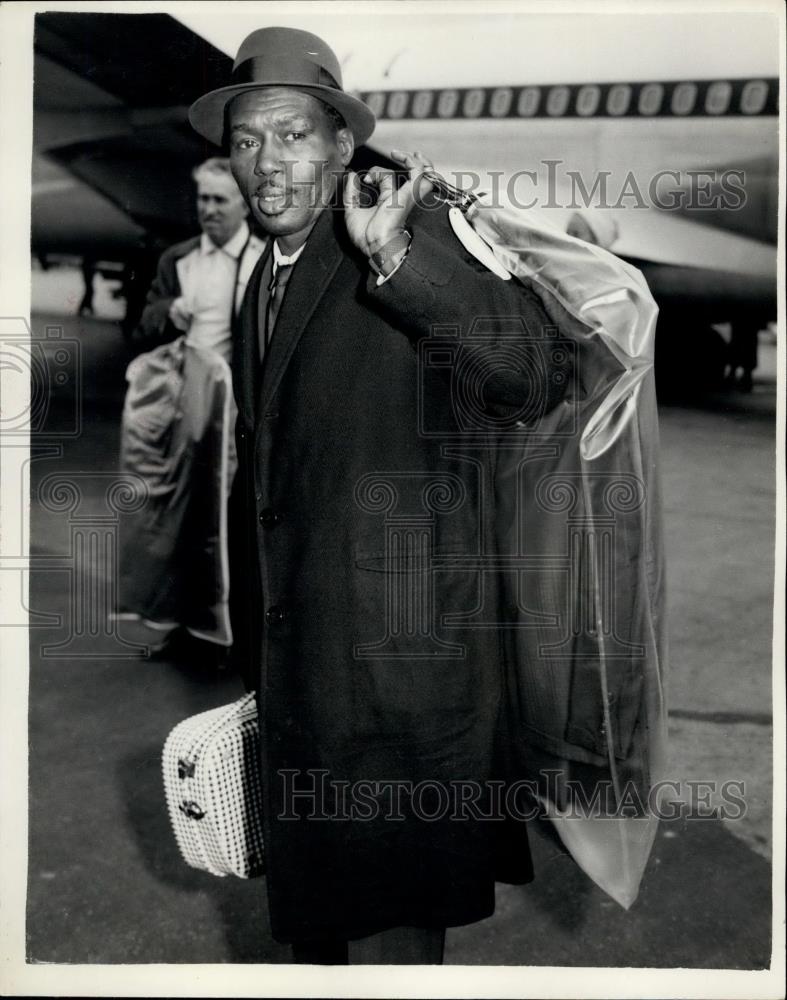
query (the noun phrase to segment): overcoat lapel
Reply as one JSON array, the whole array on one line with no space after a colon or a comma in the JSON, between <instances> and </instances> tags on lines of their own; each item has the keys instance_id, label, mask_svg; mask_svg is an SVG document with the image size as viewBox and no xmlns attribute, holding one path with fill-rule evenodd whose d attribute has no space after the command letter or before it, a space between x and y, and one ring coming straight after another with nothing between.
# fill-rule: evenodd
<instances>
[{"instance_id":1,"label":"overcoat lapel","mask_svg":"<svg viewBox=\"0 0 787 1000\"><path fill-rule=\"evenodd\" d=\"M303 331L343 258L343 252L335 235L334 224L343 225L343 219L335 218L336 210L328 206L322 213L310 235L302 256L295 266L287 286L263 369L257 414L263 413L279 384ZM251 300L256 303L257 295Z\"/></svg>"}]
</instances>

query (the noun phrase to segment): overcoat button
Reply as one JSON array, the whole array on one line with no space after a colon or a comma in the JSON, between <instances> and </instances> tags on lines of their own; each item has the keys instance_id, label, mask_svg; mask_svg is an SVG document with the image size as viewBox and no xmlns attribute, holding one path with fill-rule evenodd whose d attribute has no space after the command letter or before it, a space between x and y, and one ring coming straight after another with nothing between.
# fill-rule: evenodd
<instances>
[{"instance_id":1,"label":"overcoat button","mask_svg":"<svg viewBox=\"0 0 787 1000\"><path fill-rule=\"evenodd\" d=\"M282 519L282 514L270 508L265 508L259 515L259 522L266 528L271 528L278 524Z\"/></svg>"},{"instance_id":2,"label":"overcoat button","mask_svg":"<svg viewBox=\"0 0 787 1000\"><path fill-rule=\"evenodd\" d=\"M285 620L285 612L283 607L275 605L267 609L265 615L266 623L271 626L282 625Z\"/></svg>"}]
</instances>

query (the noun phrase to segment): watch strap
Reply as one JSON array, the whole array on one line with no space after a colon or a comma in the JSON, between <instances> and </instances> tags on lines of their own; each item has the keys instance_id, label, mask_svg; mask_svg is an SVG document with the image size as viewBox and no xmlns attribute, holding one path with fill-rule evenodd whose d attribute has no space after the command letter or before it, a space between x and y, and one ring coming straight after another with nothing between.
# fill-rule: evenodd
<instances>
[{"instance_id":1,"label":"watch strap","mask_svg":"<svg viewBox=\"0 0 787 1000\"><path fill-rule=\"evenodd\" d=\"M407 230L402 230L370 256L370 263L374 271L380 275L387 276L392 270L397 256L404 251L408 250L412 239L412 234Z\"/></svg>"}]
</instances>

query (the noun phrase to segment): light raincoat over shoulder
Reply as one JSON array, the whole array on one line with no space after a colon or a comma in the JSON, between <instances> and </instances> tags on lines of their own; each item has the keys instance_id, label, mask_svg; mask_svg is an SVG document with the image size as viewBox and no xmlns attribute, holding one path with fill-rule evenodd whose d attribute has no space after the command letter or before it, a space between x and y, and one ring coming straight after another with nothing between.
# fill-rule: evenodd
<instances>
[{"instance_id":1,"label":"light raincoat over shoulder","mask_svg":"<svg viewBox=\"0 0 787 1000\"><path fill-rule=\"evenodd\" d=\"M453 230L466 247L504 280L519 279L536 291L574 355L574 377L563 404L530 425L500 434L495 478L497 542L507 597L506 631L511 655L510 699L521 760L539 789L539 800L574 859L608 894L626 908L634 901L657 829L656 797L663 774L666 741L665 664L666 644L663 545L657 464L658 432L653 371L656 306L640 273L610 253L544 225L525 212L495 207L454 189L435 177L438 195L453 203L450 213Z\"/></svg>"}]
</instances>

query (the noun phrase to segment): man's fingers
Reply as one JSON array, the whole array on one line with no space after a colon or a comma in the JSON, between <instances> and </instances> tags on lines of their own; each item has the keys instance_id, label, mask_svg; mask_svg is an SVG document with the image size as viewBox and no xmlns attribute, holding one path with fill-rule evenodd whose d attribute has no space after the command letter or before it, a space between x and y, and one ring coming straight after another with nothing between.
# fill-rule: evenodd
<instances>
[{"instance_id":1,"label":"man's fingers","mask_svg":"<svg viewBox=\"0 0 787 1000\"><path fill-rule=\"evenodd\" d=\"M410 152L394 149L391 153L392 158L406 165L411 171L416 170L420 171L425 170L433 170L434 166L430 159L421 151L417 150Z\"/></svg>"},{"instance_id":2,"label":"man's fingers","mask_svg":"<svg viewBox=\"0 0 787 1000\"><path fill-rule=\"evenodd\" d=\"M347 171L343 193L343 199L345 207L349 209L359 207L361 203L361 195L362 191L360 177L353 171Z\"/></svg>"},{"instance_id":3,"label":"man's fingers","mask_svg":"<svg viewBox=\"0 0 787 1000\"><path fill-rule=\"evenodd\" d=\"M434 166L429 158L420 150L410 152L394 149L391 152L391 156L407 167L410 173L408 195L416 205L434 188L433 183L423 174L434 172Z\"/></svg>"},{"instance_id":4,"label":"man's fingers","mask_svg":"<svg viewBox=\"0 0 787 1000\"><path fill-rule=\"evenodd\" d=\"M384 178L394 179L394 172L391 170L378 165L369 168L363 178L370 183L377 184Z\"/></svg>"},{"instance_id":5,"label":"man's fingers","mask_svg":"<svg viewBox=\"0 0 787 1000\"><path fill-rule=\"evenodd\" d=\"M378 201L386 201L391 199L396 191L396 178L394 172L388 169L378 166L374 166L364 176L364 181L378 189L379 193Z\"/></svg>"},{"instance_id":6,"label":"man's fingers","mask_svg":"<svg viewBox=\"0 0 787 1000\"><path fill-rule=\"evenodd\" d=\"M422 154L402 154L397 158L408 167L410 178L401 188L397 188L397 173L381 166L374 166L360 176L356 172L348 171L343 192L348 231L356 244L368 254L370 246L385 244L390 236L402 229L413 206L431 190L434 185L424 175L424 171L432 166Z\"/></svg>"},{"instance_id":7,"label":"man's fingers","mask_svg":"<svg viewBox=\"0 0 787 1000\"><path fill-rule=\"evenodd\" d=\"M371 167L361 178L356 172L348 171L344 191L345 207L354 208L372 208L377 204L392 202L396 191L396 175L391 171L379 166ZM369 189L376 188L376 193Z\"/></svg>"},{"instance_id":8,"label":"man's fingers","mask_svg":"<svg viewBox=\"0 0 787 1000\"><path fill-rule=\"evenodd\" d=\"M433 188L434 185L423 172L415 172L407 183L398 191L398 196L405 206L408 212L415 205L420 205L425 198Z\"/></svg>"},{"instance_id":9,"label":"man's fingers","mask_svg":"<svg viewBox=\"0 0 787 1000\"><path fill-rule=\"evenodd\" d=\"M392 157L398 160L406 166L410 173L410 180L413 181L421 174L425 172L434 172L434 166L431 160L420 150L409 152L398 150L391 150Z\"/></svg>"},{"instance_id":10,"label":"man's fingers","mask_svg":"<svg viewBox=\"0 0 787 1000\"><path fill-rule=\"evenodd\" d=\"M422 200L433 190L434 186L433 182L422 172L416 175L412 181L413 187L413 198L417 204Z\"/></svg>"}]
</instances>

